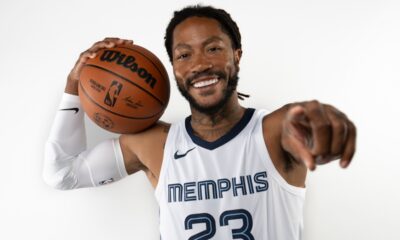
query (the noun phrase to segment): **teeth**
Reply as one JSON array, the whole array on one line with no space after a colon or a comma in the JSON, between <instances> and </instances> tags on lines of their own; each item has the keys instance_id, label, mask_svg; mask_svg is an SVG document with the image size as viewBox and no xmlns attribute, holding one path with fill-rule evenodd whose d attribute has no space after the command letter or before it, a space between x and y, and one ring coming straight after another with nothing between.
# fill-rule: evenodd
<instances>
[{"instance_id":1,"label":"teeth","mask_svg":"<svg viewBox=\"0 0 400 240\"><path fill-rule=\"evenodd\" d=\"M218 82L218 79L212 79L210 80L209 80L197 82L193 85L195 88L199 88L211 85Z\"/></svg>"}]
</instances>

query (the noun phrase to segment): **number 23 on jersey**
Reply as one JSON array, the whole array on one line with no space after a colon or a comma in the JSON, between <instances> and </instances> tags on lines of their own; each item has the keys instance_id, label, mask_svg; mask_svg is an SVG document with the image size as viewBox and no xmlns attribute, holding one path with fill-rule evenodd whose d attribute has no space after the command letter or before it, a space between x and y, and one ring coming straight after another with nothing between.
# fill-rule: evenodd
<instances>
[{"instance_id":1,"label":"number 23 on jersey","mask_svg":"<svg viewBox=\"0 0 400 240\"><path fill-rule=\"evenodd\" d=\"M236 229L232 229L232 239L254 240L255 239L251 233L252 228L253 224L251 214L247 210L241 209L237 209L233 210L224 211L219 217L219 227L228 226L231 220L242 220L242 226ZM203 224L207 227L205 230L191 236L188 240L206 240L210 239L215 235L217 230L216 225L215 218L211 215L207 213L200 213L196 214L192 214L187 216L184 224L186 230L191 230L194 224Z\"/></svg>"}]
</instances>

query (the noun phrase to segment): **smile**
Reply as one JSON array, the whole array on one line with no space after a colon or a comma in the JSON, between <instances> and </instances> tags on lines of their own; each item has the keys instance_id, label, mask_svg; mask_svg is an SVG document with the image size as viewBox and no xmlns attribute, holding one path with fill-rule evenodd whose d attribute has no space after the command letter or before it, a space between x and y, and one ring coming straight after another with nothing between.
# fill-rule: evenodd
<instances>
[{"instance_id":1,"label":"smile","mask_svg":"<svg viewBox=\"0 0 400 240\"><path fill-rule=\"evenodd\" d=\"M194 88L200 88L204 87L209 86L218 82L219 82L219 79L217 78L213 78L215 79L211 79L202 81L195 82L193 85Z\"/></svg>"}]
</instances>

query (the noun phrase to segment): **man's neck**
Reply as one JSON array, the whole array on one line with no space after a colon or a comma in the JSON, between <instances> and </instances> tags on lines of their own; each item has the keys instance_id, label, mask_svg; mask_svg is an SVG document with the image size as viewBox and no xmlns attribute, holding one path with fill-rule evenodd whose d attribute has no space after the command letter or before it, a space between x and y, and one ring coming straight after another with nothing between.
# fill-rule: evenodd
<instances>
[{"instance_id":1,"label":"man's neck","mask_svg":"<svg viewBox=\"0 0 400 240\"><path fill-rule=\"evenodd\" d=\"M240 120L243 116L245 109L238 102L236 95L232 94L230 101L221 109L217 112L211 115L202 113L195 109L191 108L192 115L191 120L191 125L195 134L196 135L206 141L212 142L218 139L224 135L236 125Z\"/></svg>"}]
</instances>

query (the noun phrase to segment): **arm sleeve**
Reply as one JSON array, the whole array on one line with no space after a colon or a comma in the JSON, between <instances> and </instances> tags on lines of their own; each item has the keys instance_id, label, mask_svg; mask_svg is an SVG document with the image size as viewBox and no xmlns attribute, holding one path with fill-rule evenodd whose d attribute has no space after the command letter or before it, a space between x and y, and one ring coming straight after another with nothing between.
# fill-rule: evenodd
<instances>
[{"instance_id":1,"label":"arm sleeve","mask_svg":"<svg viewBox=\"0 0 400 240\"><path fill-rule=\"evenodd\" d=\"M63 97L48 138L45 145L45 156L43 172L43 177L46 183L55 188L64 190L87 187L93 187L110 183L118 180L128 175L126 171L120 145L118 139L110 139L102 142L91 149L86 150L86 138L84 122L84 114L79 101L79 97L65 93Z\"/></svg>"}]
</instances>

